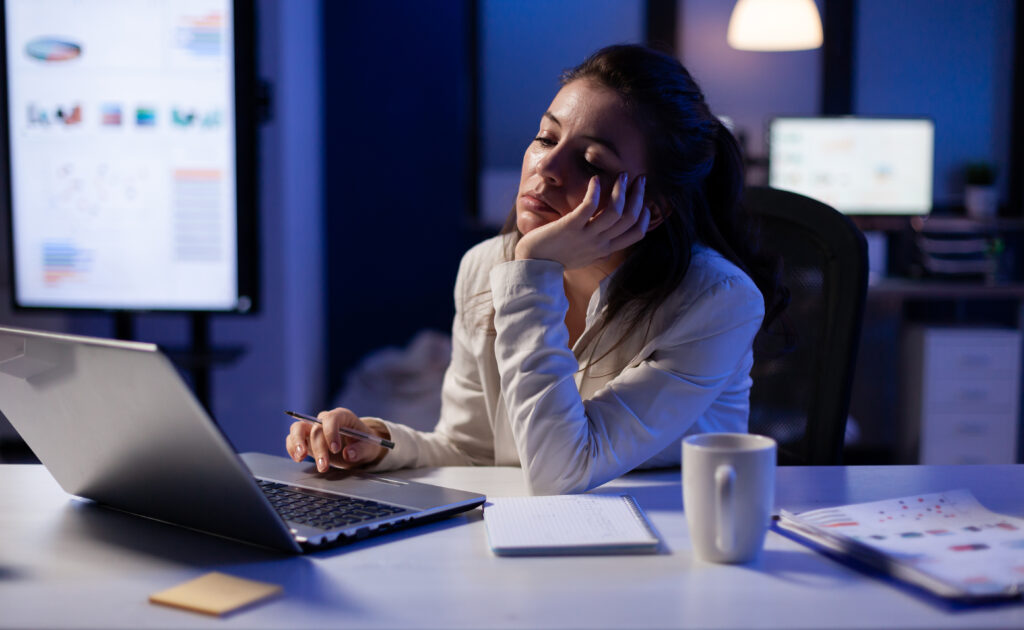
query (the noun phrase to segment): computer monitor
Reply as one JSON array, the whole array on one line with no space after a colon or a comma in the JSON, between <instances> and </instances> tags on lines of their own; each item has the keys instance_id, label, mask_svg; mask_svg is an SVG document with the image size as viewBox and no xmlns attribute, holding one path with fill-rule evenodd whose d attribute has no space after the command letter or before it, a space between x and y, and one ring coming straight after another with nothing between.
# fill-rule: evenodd
<instances>
[{"instance_id":1,"label":"computer monitor","mask_svg":"<svg viewBox=\"0 0 1024 630\"><path fill-rule=\"evenodd\" d=\"M931 212L933 199L934 121L920 118L815 117L778 117L769 122L769 186L794 191L822 201L844 213L867 215L923 215Z\"/></svg>"},{"instance_id":2,"label":"computer monitor","mask_svg":"<svg viewBox=\"0 0 1024 630\"><path fill-rule=\"evenodd\" d=\"M252 0L5 0L2 17L3 124L13 296L16 307L140 311L250 312L255 309L257 288L253 20Z\"/></svg>"}]
</instances>

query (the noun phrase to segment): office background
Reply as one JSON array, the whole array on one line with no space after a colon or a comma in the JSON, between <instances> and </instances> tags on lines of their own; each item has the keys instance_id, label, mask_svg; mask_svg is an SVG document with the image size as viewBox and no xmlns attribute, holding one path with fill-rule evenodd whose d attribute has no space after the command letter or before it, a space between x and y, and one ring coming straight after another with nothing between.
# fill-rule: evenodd
<instances>
[{"instance_id":1,"label":"office background","mask_svg":"<svg viewBox=\"0 0 1024 630\"><path fill-rule=\"evenodd\" d=\"M214 316L211 329L213 344L245 348L239 360L212 371L213 412L238 450L277 451L287 424L283 408L320 409L331 403L347 374L366 353L385 346L403 346L422 328L447 331L452 313L451 290L459 258L467 247L494 231L480 221L480 181L488 174L517 170L525 146L557 88L557 75L608 43L645 41L652 31L649 9L665 10L665 3L640 0L464 0L438 1L257 0L259 73L271 88L271 115L259 131L262 307L256 316ZM674 37L679 55L704 87L714 112L729 116L744 133L749 155L764 155L764 121L779 114L814 115L833 109L824 64L841 69L841 100L853 115L924 115L936 120L935 201L939 212L957 213L963 199L963 164L983 158L997 165L1003 212L1019 218L1022 162L1011 154L1022 123L1014 120L1015 81L1019 3L1009 0L818 0L828 31L829 13L847 15L845 47L801 52L759 53L735 51L724 43L732 3L721 0L678 0L668 11L675 29L654 23L654 31ZM12 313L6 272L0 275L0 323L107 336L113 335L112 318L107 314ZM137 315L135 338L173 347L187 343L187 319L174 315ZM881 387L881 407L896 408L896 386ZM864 328L867 337L887 332Z\"/></svg>"}]
</instances>

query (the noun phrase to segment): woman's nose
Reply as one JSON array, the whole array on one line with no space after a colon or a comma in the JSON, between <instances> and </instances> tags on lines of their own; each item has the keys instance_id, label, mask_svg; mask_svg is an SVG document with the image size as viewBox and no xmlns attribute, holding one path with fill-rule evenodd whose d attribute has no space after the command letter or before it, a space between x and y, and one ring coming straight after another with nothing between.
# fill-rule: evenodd
<instances>
[{"instance_id":1,"label":"woman's nose","mask_svg":"<svg viewBox=\"0 0 1024 630\"><path fill-rule=\"evenodd\" d=\"M562 154L558 147L555 147L541 156L540 157L537 164L537 172L546 182L556 185L561 185L564 181L564 162Z\"/></svg>"}]
</instances>

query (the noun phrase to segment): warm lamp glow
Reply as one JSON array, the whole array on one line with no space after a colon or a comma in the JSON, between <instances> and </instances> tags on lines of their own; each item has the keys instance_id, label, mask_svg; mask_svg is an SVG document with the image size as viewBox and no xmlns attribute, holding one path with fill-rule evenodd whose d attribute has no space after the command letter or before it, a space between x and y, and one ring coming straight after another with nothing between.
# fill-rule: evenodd
<instances>
[{"instance_id":1,"label":"warm lamp glow","mask_svg":"<svg viewBox=\"0 0 1024 630\"><path fill-rule=\"evenodd\" d=\"M739 50L760 51L789 51L815 49L821 46L823 39L821 20L814 0L738 0L730 19L727 38L729 45Z\"/></svg>"}]
</instances>

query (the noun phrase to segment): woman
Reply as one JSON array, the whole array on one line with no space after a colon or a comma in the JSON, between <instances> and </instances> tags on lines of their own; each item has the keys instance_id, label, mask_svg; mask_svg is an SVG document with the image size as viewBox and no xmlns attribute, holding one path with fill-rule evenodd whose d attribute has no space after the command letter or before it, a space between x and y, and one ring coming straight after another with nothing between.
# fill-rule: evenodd
<instances>
[{"instance_id":1,"label":"woman","mask_svg":"<svg viewBox=\"0 0 1024 630\"><path fill-rule=\"evenodd\" d=\"M583 492L638 467L678 464L681 437L695 432L746 431L753 343L769 304L770 319L782 308L774 271L756 257L739 198L744 176L736 140L710 112L698 87L676 59L639 46L613 46L601 50L568 73L525 154L516 206L501 235L473 247L463 258L456 283L452 359L443 384L441 418L432 433L339 409L319 414L324 426L293 423L285 446L296 462L311 454L321 472L333 465L381 470L415 466L468 465L521 465L532 493ZM375 433L396 442L394 451L337 434L339 425Z\"/></svg>"}]
</instances>

